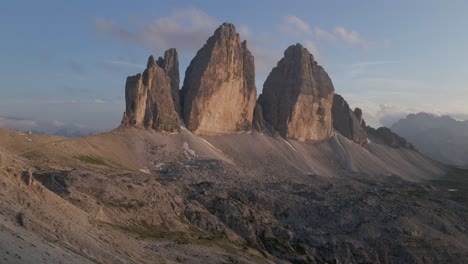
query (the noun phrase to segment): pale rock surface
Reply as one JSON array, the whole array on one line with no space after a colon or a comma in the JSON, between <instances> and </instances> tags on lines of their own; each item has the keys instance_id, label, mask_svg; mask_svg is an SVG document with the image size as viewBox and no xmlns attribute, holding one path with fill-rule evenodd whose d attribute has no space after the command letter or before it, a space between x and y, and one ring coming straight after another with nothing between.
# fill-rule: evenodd
<instances>
[{"instance_id":1,"label":"pale rock surface","mask_svg":"<svg viewBox=\"0 0 468 264\"><path fill-rule=\"evenodd\" d=\"M224 134L242 131L251 130L256 94L254 64L254 58L248 49L246 41L241 43L234 25L225 22L215 31L214 35L209 38L207 42L197 53L186 70L184 82L181 93L181 97L183 108L183 118L188 129L198 135L209 135Z\"/></svg>"},{"instance_id":2,"label":"pale rock surface","mask_svg":"<svg viewBox=\"0 0 468 264\"><path fill-rule=\"evenodd\" d=\"M323 140L333 136L333 130L331 109L333 100L334 88L331 80L328 75L322 67L318 65L313 56L300 44L289 46L284 53L284 58L279 61L277 66L272 71L268 77L263 87L262 102L263 114L266 121L284 137L295 139L302 141L309 140Z\"/></svg>"},{"instance_id":3,"label":"pale rock surface","mask_svg":"<svg viewBox=\"0 0 468 264\"><path fill-rule=\"evenodd\" d=\"M133 126L149 128L159 131L164 131L168 132L179 131L181 123L180 119L178 103L178 95L175 91L178 87L178 62L177 53L174 48L166 51L164 59L160 58L157 63L152 56L149 57L146 70L141 74L134 75L127 78L125 91L126 101L126 111L123 118L121 126Z\"/></svg>"}]
</instances>

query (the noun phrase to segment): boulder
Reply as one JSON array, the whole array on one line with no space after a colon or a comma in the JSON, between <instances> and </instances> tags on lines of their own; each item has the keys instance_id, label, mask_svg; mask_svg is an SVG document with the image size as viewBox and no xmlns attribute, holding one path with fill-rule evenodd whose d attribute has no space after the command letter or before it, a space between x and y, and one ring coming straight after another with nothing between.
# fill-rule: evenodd
<instances>
[{"instance_id":1,"label":"boulder","mask_svg":"<svg viewBox=\"0 0 468 264\"><path fill-rule=\"evenodd\" d=\"M289 46L284 53L284 56L272 70L264 84L262 94L263 99L261 105L263 109L263 116L266 122L277 131L282 137L296 139L301 141L308 140L322 140L331 137L333 133L332 115L331 111L333 100L334 88L331 80L323 68L317 64L312 54L300 44Z\"/></svg>"},{"instance_id":2,"label":"boulder","mask_svg":"<svg viewBox=\"0 0 468 264\"><path fill-rule=\"evenodd\" d=\"M225 23L215 30L214 35L209 38L206 43L197 53L186 70L184 82L181 93L183 119L187 128L194 133L200 135L208 135L223 134L249 130L251 127L256 97L254 58L248 49L246 41L241 43L234 25Z\"/></svg>"}]
</instances>

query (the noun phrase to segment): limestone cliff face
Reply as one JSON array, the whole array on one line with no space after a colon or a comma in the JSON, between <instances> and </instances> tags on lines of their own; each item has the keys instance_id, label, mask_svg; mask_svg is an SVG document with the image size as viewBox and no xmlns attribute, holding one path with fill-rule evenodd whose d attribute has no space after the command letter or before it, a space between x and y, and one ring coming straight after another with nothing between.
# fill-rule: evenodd
<instances>
[{"instance_id":1,"label":"limestone cliff face","mask_svg":"<svg viewBox=\"0 0 468 264\"><path fill-rule=\"evenodd\" d=\"M276 66L269 75L263 87L261 107L262 106L264 119L284 137L289 138L297 139L301 141L308 140L322 140L331 137L333 133L333 129L331 109L333 101L334 89L332 82L328 75L322 67L317 64L312 55L299 43L288 48L284 53L284 58L280 60Z\"/></svg>"},{"instance_id":2,"label":"limestone cliff face","mask_svg":"<svg viewBox=\"0 0 468 264\"><path fill-rule=\"evenodd\" d=\"M181 94L183 118L188 129L198 135L207 135L224 134L251 129L254 108L256 97L254 58L248 49L245 40L242 44L233 24L223 23L208 40L206 44L199 50L187 69Z\"/></svg>"},{"instance_id":3,"label":"limestone cliff face","mask_svg":"<svg viewBox=\"0 0 468 264\"><path fill-rule=\"evenodd\" d=\"M179 91L180 80L179 67L178 56L177 52L175 48L167 49L164 54L164 58L159 57L157 63L165 72L170 79L171 93L172 98L174 103L174 105L178 114L181 115L181 109L179 95L180 89Z\"/></svg>"},{"instance_id":4,"label":"limestone cliff face","mask_svg":"<svg viewBox=\"0 0 468 264\"><path fill-rule=\"evenodd\" d=\"M165 131L170 132L175 131L179 131L181 123L178 111L178 93L173 92L178 88L178 61L175 49L166 51L164 59L160 58L158 64L151 55L148 60L147 68L143 73L128 77L125 88L126 106L126 110L122 122L122 126L133 126L151 128L158 131Z\"/></svg>"},{"instance_id":5,"label":"limestone cliff face","mask_svg":"<svg viewBox=\"0 0 468 264\"><path fill-rule=\"evenodd\" d=\"M358 144L363 145L367 142L367 135L365 129L362 125L362 112L358 107L353 112L348 104L341 95L335 94L333 101L332 113L333 119L333 126L335 130L339 132L344 136Z\"/></svg>"}]
</instances>

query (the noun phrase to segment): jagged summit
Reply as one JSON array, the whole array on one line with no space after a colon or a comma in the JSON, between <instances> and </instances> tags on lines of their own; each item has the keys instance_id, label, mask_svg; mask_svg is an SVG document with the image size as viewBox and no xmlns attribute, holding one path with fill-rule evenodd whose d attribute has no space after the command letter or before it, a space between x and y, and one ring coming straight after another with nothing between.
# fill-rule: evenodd
<instances>
[{"instance_id":1,"label":"jagged summit","mask_svg":"<svg viewBox=\"0 0 468 264\"><path fill-rule=\"evenodd\" d=\"M395 133L367 127L362 117L362 109L351 110L343 97L334 94L333 83L324 69L315 60L313 55L300 43L289 46L284 52L284 56L272 70L264 84L262 93L256 101L254 58L247 46L247 41L241 41L234 25L230 23L224 23L219 26L192 60L186 71L183 87L179 90L180 83L178 57L176 49L172 48L165 51L164 56L155 60L154 56L149 56L146 69L143 73L128 77L126 85L126 110L121 126L134 126L169 132L178 131L183 120L188 130L198 135L218 135L254 130L301 141L311 140L316 141L324 140L331 137L335 131L362 146L368 143L368 132L377 142L394 147L413 148L410 144L404 143Z\"/></svg>"},{"instance_id":2,"label":"jagged summit","mask_svg":"<svg viewBox=\"0 0 468 264\"><path fill-rule=\"evenodd\" d=\"M179 77L178 68L178 59L176 49L170 49L165 52L164 59L161 58L157 63L152 55L148 58L147 67L143 74L138 74L127 78L125 90L126 108L121 126L133 126L151 128L160 131L165 131L170 132L179 130L181 125L178 94Z\"/></svg>"},{"instance_id":3,"label":"jagged summit","mask_svg":"<svg viewBox=\"0 0 468 264\"><path fill-rule=\"evenodd\" d=\"M247 47L246 42L241 43L239 35L232 24L225 23L216 29L214 35L209 38L206 43L197 53L186 70L184 82L181 92L183 118L188 129L197 134L202 135L223 134L247 130L251 128L253 112L256 98L254 63L254 58Z\"/></svg>"},{"instance_id":4,"label":"jagged summit","mask_svg":"<svg viewBox=\"0 0 468 264\"><path fill-rule=\"evenodd\" d=\"M307 49L300 44L296 44L287 48L283 57L269 75L263 87L262 98L261 104L265 120L269 125L280 133L283 137L297 139L302 141L307 140L322 140L330 137L333 133L331 110L333 100L334 88L331 80L323 68L319 66Z\"/></svg>"},{"instance_id":5,"label":"jagged summit","mask_svg":"<svg viewBox=\"0 0 468 264\"><path fill-rule=\"evenodd\" d=\"M365 129L362 125L362 112L358 107L353 111L345 100L341 95L336 94L334 95L332 111L333 117L333 126L335 130L339 132L344 136L358 144L363 145L367 143L367 135Z\"/></svg>"}]
</instances>

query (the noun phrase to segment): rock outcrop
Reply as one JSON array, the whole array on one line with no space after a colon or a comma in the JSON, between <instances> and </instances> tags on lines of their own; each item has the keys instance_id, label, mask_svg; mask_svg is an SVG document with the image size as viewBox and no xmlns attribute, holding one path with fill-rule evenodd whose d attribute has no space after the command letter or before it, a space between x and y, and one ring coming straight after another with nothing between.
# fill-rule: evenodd
<instances>
[{"instance_id":1,"label":"rock outcrop","mask_svg":"<svg viewBox=\"0 0 468 264\"><path fill-rule=\"evenodd\" d=\"M266 122L277 131L283 137L295 139L302 141L307 140L322 140L330 137L333 133L332 115L331 110L333 101L334 89L332 82L328 75L322 67L318 65L313 56L300 44L289 46L284 53L284 57L278 63L276 67L272 70L263 86L262 99L261 105L263 109L263 116Z\"/></svg>"},{"instance_id":2,"label":"rock outcrop","mask_svg":"<svg viewBox=\"0 0 468 264\"><path fill-rule=\"evenodd\" d=\"M121 126L133 126L149 128L159 131L164 131L168 132L179 131L181 123L179 111L179 103L178 87L179 83L178 68L178 59L176 49L171 49L165 52L164 59L160 57L157 63L152 56L149 57L146 70L141 74L134 75L127 78L125 90L126 102L126 111L123 118Z\"/></svg>"},{"instance_id":3,"label":"rock outcrop","mask_svg":"<svg viewBox=\"0 0 468 264\"><path fill-rule=\"evenodd\" d=\"M180 80L179 67L178 56L177 52L175 48L167 49L164 54L164 58L159 57L157 63L166 73L169 78L170 78L171 94L177 113L181 116L181 109L179 95L180 89L179 91Z\"/></svg>"},{"instance_id":4,"label":"rock outcrop","mask_svg":"<svg viewBox=\"0 0 468 264\"><path fill-rule=\"evenodd\" d=\"M333 100L332 114L333 118L333 128L344 136L358 144L363 145L367 142L367 135L365 129L362 125L362 113L361 109L357 108L353 112L348 104L341 95L335 94Z\"/></svg>"},{"instance_id":5,"label":"rock outcrop","mask_svg":"<svg viewBox=\"0 0 468 264\"><path fill-rule=\"evenodd\" d=\"M366 127L367 134L373 137L373 139L379 142L389 146L393 148L404 148L412 150L415 150L414 146L405 139L406 138L401 137L392 131L388 128L385 127L381 127L377 129L375 129L369 126Z\"/></svg>"},{"instance_id":6,"label":"rock outcrop","mask_svg":"<svg viewBox=\"0 0 468 264\"><path fill-rule=\"evenodd\" d=\"M248 49L246 41L241 43L234 25L223 23L207 41L205 45L199 50L187 69L181 94L183 118L188 129L198 135L205 135L224 134L251 129L254 108L256 97L254 58Z\"/></svg>"}]
</instances>

